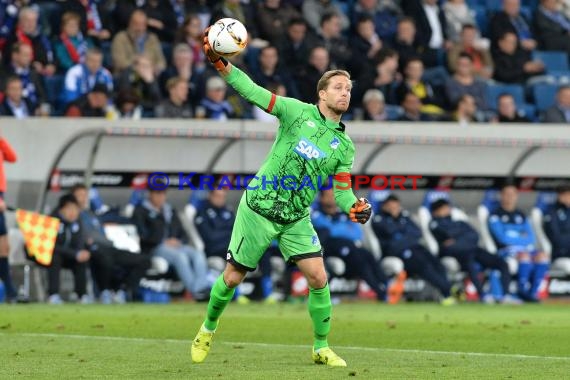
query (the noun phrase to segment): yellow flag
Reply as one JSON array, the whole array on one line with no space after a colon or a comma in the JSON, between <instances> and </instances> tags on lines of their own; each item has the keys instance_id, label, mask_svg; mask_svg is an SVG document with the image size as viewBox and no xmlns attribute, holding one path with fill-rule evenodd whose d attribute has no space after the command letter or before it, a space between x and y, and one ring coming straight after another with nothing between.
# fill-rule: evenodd
<instances>
[{"instance_id":1,"label":"yellow flag","mask_svg":"<svg viewBox=\"0 0 570 380\"><path fill-rule=\"evenodd\" d=\"M59 219L29 211L18 209L16 212L16 219L19 227L24 237L25 244L28 252L28 255L38 263L48 267L51 263L58 231L60 223Z\"/></svg>"}]
</instances>

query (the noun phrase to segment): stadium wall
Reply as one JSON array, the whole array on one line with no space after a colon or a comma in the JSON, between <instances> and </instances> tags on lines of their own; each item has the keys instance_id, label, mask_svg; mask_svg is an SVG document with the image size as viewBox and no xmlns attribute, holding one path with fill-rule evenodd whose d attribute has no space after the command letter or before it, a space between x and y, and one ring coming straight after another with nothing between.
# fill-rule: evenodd
<instances>
[{"instance_id":1,"label":"stadium wall","mask_svg":"<svg viewBox=\"0 0 570 380\"><path fill-rule=\"evenodd\" d=\"M18 153L18 164L5 166L9 183L8 202L30 208L35 207L40 190L58 153L77 135L91 131L106 133L101 140L94 164L95 170L123 171L205 171L220 150L225 151L213 168L217 172L255 172L271 147L276 125L247 120L220 122L189 120L108 121L99 119L37 118L19 121L0 117L0 131L10 142ZM415 174L426 175L439 174L504 176L508 174L518 158L532 146L544 146L529 157L517 171L520 176L570 177L570 128L564 125L516 125L478 124L466 128L452 123L390 123L348 122L347 131L354 141L357 149L353 172L372 174ZM62 170L85 170L96 137L92 134L80 138L71 145L58 166ZM233 138L237 141L226 149L222 149L228 140Z\"/></svg>"}]
</instances>

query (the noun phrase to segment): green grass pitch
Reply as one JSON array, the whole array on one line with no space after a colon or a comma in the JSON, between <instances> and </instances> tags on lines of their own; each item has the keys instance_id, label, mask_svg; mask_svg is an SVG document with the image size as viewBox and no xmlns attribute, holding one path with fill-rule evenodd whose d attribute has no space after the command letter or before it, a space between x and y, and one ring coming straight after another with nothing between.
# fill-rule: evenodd
<instances>
[{"instance_id":1,"label":"green grass pitch","mask_svg":"<svg viewBox=\"0 0 570 380\"><path fill-rule=\"evenodd\" d=\"M448 308L433 304L415 304L389 305L344 303L333 307L333 330L329 339L330 346L348 362L348 368L328 368L312 364L310 358L311 326L305 304L261 305L230 305L222 319L210 354L205 363L197 365L190 362L189 345L202 320L206 305L186 303L164 305L80 306L0 305L0 344L2 352L0 379L35 378L70 379L268 379L272 380L299 379L570 379L570 308L566 305L488 306L469 303Z\"/></svg>"}]
</instances>

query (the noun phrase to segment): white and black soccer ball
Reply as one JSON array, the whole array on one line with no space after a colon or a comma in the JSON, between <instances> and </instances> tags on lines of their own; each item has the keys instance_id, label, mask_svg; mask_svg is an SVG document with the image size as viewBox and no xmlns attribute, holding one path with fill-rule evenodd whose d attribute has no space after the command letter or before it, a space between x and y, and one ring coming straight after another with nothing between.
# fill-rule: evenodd
<instances>
[{"instance_id":1,"label":"white and black soccer ball","mask_svg":"<svg viewBox=\"0 0 570 380\"><path fill-rule=\"evenodd\" d=\"M215 22L210 28L208 32L208 40L212 49L216 54L227 57L233 56L240 53L247 46L248 34L247 30L241 22L232 18L224 18Z\"/></svg>"}]
</instances>

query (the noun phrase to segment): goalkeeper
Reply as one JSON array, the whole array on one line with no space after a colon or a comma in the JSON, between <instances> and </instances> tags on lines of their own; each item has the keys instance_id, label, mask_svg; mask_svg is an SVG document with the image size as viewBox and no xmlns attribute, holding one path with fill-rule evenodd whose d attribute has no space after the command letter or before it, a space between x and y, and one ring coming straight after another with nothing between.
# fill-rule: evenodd
<instances>
[{"instance_id":1,"label":"goalkeeper","mask_svg":"<svg viewBox=\"0 0 570 380\"><path fill-rule=\"evenodd\" d=\"M278 96L255 84L247 75L211 50L206 31L203 47L208 58L221 75L241 96L279 119L280 124L275 141L263 164L241 199L238 209L227 254L227 265L224 271L216 280L211 291L206 318L191 346L192 362L199 363L204 361L210 349L220 316L232 298L236 287L241 283L248 271L253 271L273 239L278 241L280 250L286 261L295 263L306 278L309 286L308 309L313 323L314 337L312 358L315 363L338 367L346 367L346 362L329 348L327 337L330 331L332 306L321 246L310 219L309 208L319 190L316 185L332 175L335 199L341 210L347 213L353 222L366 223L371 215L370 205L365 198L357 199L350 187L350 174L354 157L354 145L345 132L345 125L339 120L349 107L352 85L349 73L340 69L324 73L317 86L318 105L307 104L292 98ZM306 186L293 186L288 180L298 183L304 178L310 178L312 183Z\"/></svg>"}]
</instances>

